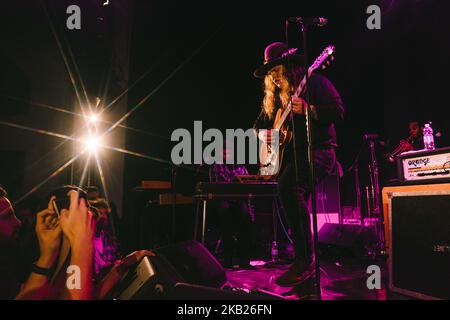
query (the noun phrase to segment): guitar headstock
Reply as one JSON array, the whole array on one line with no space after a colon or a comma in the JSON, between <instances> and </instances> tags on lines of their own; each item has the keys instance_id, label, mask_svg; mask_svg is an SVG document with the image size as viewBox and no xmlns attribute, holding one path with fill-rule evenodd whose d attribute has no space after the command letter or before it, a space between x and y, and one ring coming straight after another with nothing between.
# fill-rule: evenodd
<instances>
[{"instance_id":1,"label":"guitar headstock","mask_svg":"<svg viewBox=\"0 0 450 320\"><path fill-rule=\"evenodd\" d=\"M334 58L333 54L335 53L335 47L332 45L328 45L323 51L316 59L312 65L310 66L309 71L312 72L317 69L319 68L324 69L329 66L329 65Z\"/></svg>"}]
</instances>

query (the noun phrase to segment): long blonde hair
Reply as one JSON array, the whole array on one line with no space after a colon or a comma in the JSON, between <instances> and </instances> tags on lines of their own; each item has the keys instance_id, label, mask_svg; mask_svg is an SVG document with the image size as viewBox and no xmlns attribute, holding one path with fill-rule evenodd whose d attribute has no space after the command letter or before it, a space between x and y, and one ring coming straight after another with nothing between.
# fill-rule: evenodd
<instances>
[{"instance_id":1,"label":"long blonde hair","mask_svg":"<svg viewBox=\"0 0 450 320\"><path fill-rule=\"evenodd\" d=\"M281 65L281 84L280 82L281 88L277 87L268 73L264 79L264 96L262 106L264 112L266 116L271 120L274 116L274 112L276 108L277 94L279 99L283 108L287 106L291 98L292 93L295 91L297 85L300 83L302 74L304 73L304 69L301 67L295 67L289 70L283 65Z\"/></svg>"}]
</instances>

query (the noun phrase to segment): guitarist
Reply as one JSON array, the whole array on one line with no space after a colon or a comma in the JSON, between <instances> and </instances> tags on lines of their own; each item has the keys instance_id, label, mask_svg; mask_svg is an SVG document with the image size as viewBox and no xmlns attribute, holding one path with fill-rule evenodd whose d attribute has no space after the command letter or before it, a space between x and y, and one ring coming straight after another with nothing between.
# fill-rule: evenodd
<instances>
[{"instance_id":1,"label":"guitarist","mask_svg":"<svg viewBox=\"0 0 450 320\"><path fill-rule=\"evenodd\" d=\"M278 178L278 194L285 212L285 216L291 231L296 256L294 262L286 272L276 279L276 283L281 286L292 286L300 284L314 276L314 260L310 222L310 217L307 206L310 189L308 174L305 109L307 105L304 99L304 93L299 97L292 96L307 71L303 64L303 56L296 53L296 49L289 49L285 43L275 42L266 47L264 54L264 64L253 73L255 77L264 79L264 95L261 112L255 123L255 128L270 128L274 126L274 120L278 110L286 108L292 98L292 106L296 137L296 144L295 149L292 142L286 145ZM326 77L318 74L312 74L308 83L309 98L313 117L313 142L316 183L334 170L336 162L335 149L337 147L336 134L334 123L343 119L344 109L341 98L334 86ZM298 186L296 186L294 149L296 153L298 166ZM289 125L292 121L288 118L285 123ZM270 133L265 139L270 143Z\"/></svg>"}]
</instances>

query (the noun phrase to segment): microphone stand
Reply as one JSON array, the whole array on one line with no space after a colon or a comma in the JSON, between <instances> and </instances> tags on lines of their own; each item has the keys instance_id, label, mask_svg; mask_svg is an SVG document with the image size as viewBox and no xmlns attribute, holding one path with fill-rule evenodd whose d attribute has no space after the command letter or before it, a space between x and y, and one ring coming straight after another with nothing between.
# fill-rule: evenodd
<instances>
[{"instance_id":1,"label":"microphone stand","mask_svg":"<svg viewBox=\"0 0 450 320\"><path fill-rule=\"evenodd\" d=\"M371 199L368 199L367 204L368 211L369 217L369 226L372 227L373 226L378 242L375 249L371 253L375 258L379 255L383 255L385 251L385 238L383 232L383 227L384 223L381 210L380 191L379 176L379 172L378 163L375 150L375 139L368 139L370 152L369 170L370 182L370 189ZM370 219L374 217L374 220Z\"/></svg>"},{"instance_id":2,"label":"microphone stand","mask_svg":"<svg viewBox=\"0 0 450 320\"><path fill-rule=\"evenodd\" d=\"M357 211L361 219L361 194L360 188L359 167L359 163L360 157L365 145L365 143L363 142L353 163L349 169L347 171L351 172L352 170L354 173L355 185L356 205ZM362 225L363 221L361 220ZM353 216L353 211L352 214Z\"/></svg>"},{"instance_id":3,"label":"microphone stand","mask_svg":"<svg viewBox=\"0 0 450 320\"><path fill-rule=\"evenodd\" d=\"M318 249L318 236L317 215L317 211L315 183L314 152L313 147L312 114L309 99L309 93L308 84L309 80L308 69L308 54L307 37L308 25L299 20L301 26L304 56L304 64L306 69L305 80L305 101L307 105L306 112L306 127L308 151L309 179L309 183L311 187L311 204L313 223L313 244L315 267L315 279L314 284L317 298L321 301L320 272L320 267ZM291 118L293 137L293 145L296 176L296 182L297 190L299 187L299 175L297 157L298 157L296 147L296 136L294 124L294 114L292 109L291 111ZM288 27L289 19L286 22L286 41L289 48L288 39ZM288 64L290 63L290 59L288 55ZM309 225L303 227L310 228Z\"/></svg>"},{"instance_id":4,"label":"microphone stand","mask_svg":"<svg viewBox=\"0 0 450 320\"><path fill-rule=\"evenodd\" d=\"M371 157L369 167L371 182L371 186L373 197L373 213L378 216L381 212L380 205L380 189L379 184L378 163L375 151L375 142L376 141L373 140L369 141L370 153Z\"/></svg>"},{"instance_id":5,"label":"microphone stand","mask_svg":"<svg viewBox=\"0 0 450 320\"><path fill-rule=\"evenodd\" d=\"M313 235L314 239L313 242L315 262L315 287L317 296L320 301L321 298L320 275L320 267L318 249L318 237L317 214L316 199L315 180L314 156L313 143L312 120L312 114L309 99L309 90L308 86L309 78L308 72L306 72L305 91L305 100L307 105L306 112L306 130L307 134L308 156L309 172L311 191L312 214L313 220ZM308 61L307 30L307 25L301 22L303 42L304 58L306 69L308 66Z\"/></svg>"}]
</instances>

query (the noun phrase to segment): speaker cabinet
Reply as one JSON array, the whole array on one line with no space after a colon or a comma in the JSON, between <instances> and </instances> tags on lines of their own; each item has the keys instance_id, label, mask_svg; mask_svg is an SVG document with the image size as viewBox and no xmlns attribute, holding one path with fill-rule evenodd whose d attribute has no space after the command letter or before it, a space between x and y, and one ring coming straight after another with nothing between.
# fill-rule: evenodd
<instances>
[{"instance_id":1,"label":"speaker cabinet","mask_svg":"<svg viewBox=\"0 0 450 320\"><path fill-rule=\"evenodd\" d=\"M171 297L176 284L183 281L182 277L178 274L172 265L162 256L145 256L134 268L130 269L113 291L109 297L109 294L106 298L113 298L117 300L136 300L159 299L167 299Z\"/></svg>"},{"instance_id":2,"label":"speaker cabinet","mask_svg":"<svg viewBox=\"0 0 450 320\"><path fill-rule=\"evenodd\" d=\"M121 300L245 300L277 300L284 299L283 297L263 290L254 290L250 293L246 290L231 287L224 285L226 280L225 271L213 256L199 242L189 241L180 244L169 246L155 250L155 256L146 256L123 277L118 285L111 294L106 297Z\"/></svg>"},{"instance_id":3,"label":"speaker cabinet","mask_svg":"<svg viewBox=\"0 0 450 320\"><path fill-rule=\"evenodd\" d=\"M176 271L186 282L197 285L219 288L226 282L226 274L224 269L214 256L200 243L193 240L188 241L159 248L153 251L158 255L162 256L173 266Z\"/></svg>"},{"instance_id":4,"label":"speaker cabinet","mask_svg":"<svg viewBox=\"0 0 450 320\"><path fill-rule=\"evenodd\" d=\"M337 161L337 165L331 174L326 176L321 182L316 185L316 198L317 220L318 231L327 223L341 223L341 210L340 187L340 176L341 166ZM312 213L312 204L311 197L309 197L308 204L309 212ZM311 214L311 230L313 230L312 222L313 220Z\"/></svg>"},{"instance_id":5,"label":"speaker cabinet","mask_svg":"<svg viewBox=\"0 0 450 320\"><path fill-rule=\"evenodd\" d=\"M378 241L373 229L359 225L347 225L331 223L325 223L318 233L319 243L319 248L322 254L326 254L333 253L337 256L359 256L364 255L367 251L367 249L376 245Z\"/></svg>"},{"instance_id":6,"label":"speaker cabinet","mask_svg":"<svg viewBox=\"0 0 450 320\"><path fill-rule=\"evenodd\" d=\"M388 261L389 273L389 286L392 291L421 299L450 299L450 184L437 184L435 185L425 185L390 187L383 189L383 204L389 257Z\"/></svg>"},{"instance_id":7,"label":"speaker cabinet","mask_svg":"<svg viewBox=\"0 0 450 320\"><path fill-rule=\"evenodd\" d=\"M338 162L335 168L332 173L323 178L323 180L316 185L316 205L318 214L331 214L339 216L341 215L340 183L340 165ZM309 205L311 208L311 199L309 199Z\"/></svg>"}]
</instances>

